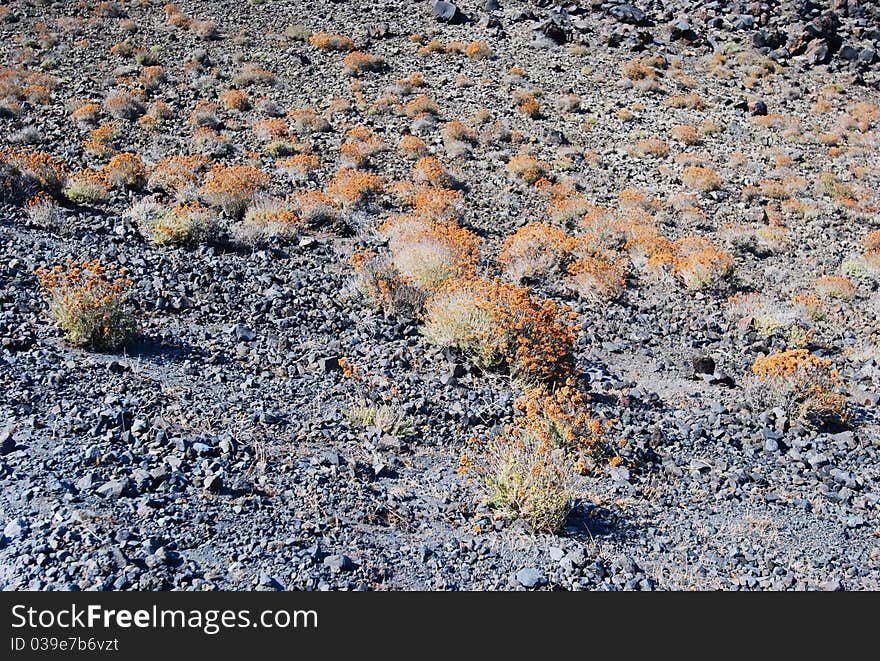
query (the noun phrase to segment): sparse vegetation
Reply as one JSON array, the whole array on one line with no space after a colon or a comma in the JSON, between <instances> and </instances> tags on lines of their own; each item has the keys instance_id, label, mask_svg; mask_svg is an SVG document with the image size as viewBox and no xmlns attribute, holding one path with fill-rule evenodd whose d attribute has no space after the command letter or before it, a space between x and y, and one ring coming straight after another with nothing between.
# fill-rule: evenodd
<instances>
[{"instance_id":1,"label":"sparse vegetation","mask_svg":"<svg viewBox=\"0 0 880 661\"><path fill-rule=\"evenodd\" d=\"M115 351L130 341L136 330L136 323L127 308L127 296L132 283L123 270L107 267L96 261L78 263L71 261L65 267L57 266L50 269L37 269L44 298L48 302L51 315L62 330L67 341L73 345L101 351Z\"/></svg>"}]
</instances>

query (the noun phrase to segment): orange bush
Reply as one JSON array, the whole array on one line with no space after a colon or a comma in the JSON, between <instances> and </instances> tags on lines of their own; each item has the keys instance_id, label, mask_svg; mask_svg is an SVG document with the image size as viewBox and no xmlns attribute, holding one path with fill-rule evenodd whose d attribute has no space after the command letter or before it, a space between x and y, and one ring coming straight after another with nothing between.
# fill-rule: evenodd
<instances>
[{"instance_id":1,"label":"orange bush","mask_svg":"<svg viewBox=\"0 0 880 661\"><path fill-rule=\"evenodd\" d=\"M65 268L58 266L48 270L41 268L37 270L44 298L48 301L51 313L65 334L65 338L72 344L100 350L114 350L124 345L135 332L135 323L125 309L125 303L132 281L124 277L124 271L106 267L96 261L75 262L70 260Z\"/></svg>"},{"instance_id":2,"label":"orange bush","mask_svg":"<svg viewBox=\"0 0 880 661\"><path fill-rule=\"evenodd\" d=\"M544 223L532 222L520 228L505 241L497 260L505 272L515 283L527 279L561 274L572 260L577 241L563 231Z\"/></svg>"},{"instance_id":3,"label":"orange bush","mask_svg":"<svg viewBox=\"0 0 880 661\"><path fill-rule=\"evenodd\" d=\"M354 49L354 43L352 39L344 35L322 32L318 32L312 34L309 38L309 43L314 47L323 51L349 51Z\"/></svg>"},{"instance_id":4,"label":"orange bush","mask_svg":"<svg viewBox=\"0 0 880 661\"><path fill-rule=\"evenodd\" d=\"M812 417L822 421L845 417L846 401L844 396L835 392L840 386L840 378L829 359L820 358L806 349L795 349L760 357L753 362L752 373L765 388L759 393L765 403L779 406L785 410L788 418L801 420Z\"/></svg>"},{"instance_id":5,"label":"orange bush","mask_svg":"<svg viewBox=\"0 0 880 661\"><path fill-rule=\"evenodd\" d=\"M415 216L396 216L389 219L380 226L379 233L387 237L391 261L398 272L418 287L425 289L434 289L450 279L474 276L479 261L481 240L476 235L452 222L432 220Z\"/></svg>"},{"instance_id":6,"label":"orange bush","mask_svg":"<svg viewBox=\"0 0 880 661\"><path fill-rule=\"evenodd\" d=\"M526 383L566 378L571 372L571 354L580 326L570 323L573 315L570 309L551 300L533 300L528 289L494 280L472 279L453 279L442 286L427 302L423 332L428 341L439 346L454 347L464 352L480 367L508 372L513 378Z\"/></svg>"},{"instance_id":7,"label":"orange bush","mask_svg":"<svg viewBox=\"0 0 880 661\"><path fill-rule=\"evenodd\" d=\"M113 157L110 161L104 168L104 173L114 186L130 188L136 190L142 188L146 182L146 167L142 159L139 155L132 153L122 153Z\"/></svg>"},{"instance_id":8,"label":"orange bush","mask_svg":"<svg viewBox=\"0 0 880 661\"><path fill-rule=\"evenodd\" d=\"M364 203L373 196L382 193L384 189L384 180L381 176L348 168L342 168L336 173L327 185L327 194L343 206L357 207Z\"/></svg>"},{"instance_id":9,"label":"orange bush","mask_svg":"<svg viewBox=\"0 0 880 661\"><path fill-rule=\"evenodd\" d=\"M207 201L219 207L230 217L240 217L244 212L254 196L269 183L268 175L254 167L245 165L215 165L206 178L202 191Z\"/></svg>"},{"instance_id":10,"label":"orange bush","mask_svg":"<svg viewBox=\"0 0 880 661\"><path fill-rule=\"evenodd\" d=\"M194 188L200 183L210 162L207 156L201 155L175 156L160 160L155 166L149 178L147 186L151 190L160 188L171 194L181 195Z\"/></svg>"},{"instance_id":11,"label":"orange bush","mask_svg":"<svg viewBox=\"0 0 880 661\"><path fill-rule=\"evenodd\" d=\"M251 104L250 98L246 92L236 89L227 89L219 95L219 99L222 105L228 109L242 111L250 110Z\"/></svg>"},{"instance_id":12,"label":"orange bush","mask_svg":"<svg viewBox=\"0 0 880 661\"><path fill-rule=\"evenodd\" d=\"M548 168L547 164L528 154L520 154L512 157L507 164L507 169L509 173L531 185L536 183L547 174Z\"/></svg>"}]
</instances>

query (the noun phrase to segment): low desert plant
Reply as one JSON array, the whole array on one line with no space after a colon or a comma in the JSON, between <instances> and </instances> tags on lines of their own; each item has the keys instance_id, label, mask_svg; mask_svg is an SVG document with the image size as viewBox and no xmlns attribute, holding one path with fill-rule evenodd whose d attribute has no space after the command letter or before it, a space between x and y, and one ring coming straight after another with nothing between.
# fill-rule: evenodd
<instances>
[{"instance_id":1,"label":"low desert plant","mask_svg":"<svg viewBox=\"0 0 880 661\"><path fill-rule=\"evenodd\" d=\"M231 218L240 218L255 196L265 188L269 181L269 176L260 170L251 166L243 165L216 165L207 175L202 190L205 200L223 210L225 214Z\"/></svg>"},{"instance_id":2,"label":"low desert plant","mask_svg":"<svg viewBox=\"0 0 880 661\"><path fill-rule=\"evenodd\" d=\"M77 204L97 204L105 202L110 197L110 183L105 174L91 170L83 170L72 174L67 178L63 192L66 198Z\"/></svg>"},{"instance_id":3,"label":"low desert plant","mask_svg":"<svg viewBox=\"0 0 880 661\"><path fill-rule=\"evenodd\" d=\"M13 198L42 191L56 197L61 194L63 188L69 172L67 165L63 160L45 152L26 152L13 149L0 150L0 160L6 167L6 178L13 187Z\"/></svg>"},{"instance_id":4,"label":"low desert plant","mask_svg":"<svg viewBox=\"0 0 880 661\"><path fill-rule=\"evenodd\" d=\"M723 185L723 181L719 174L710 168L698 166L690 166L684 168L681 178L685 186L702 192L706 192L720 189Z\"/></svg>"},{"instance_id":5,"label":"low desert plant","mask_svg":"<svg viewBox=\"0 0 880 661\"><path fill-rule=\"evenodd\" d=\"M367 252L359 252L352 256L352 263L355 269L354 289L377 310L383 312L386 317L397 317L414 318L422 311L427 297L424 291L412 284L409 278L400 274L387 255L379 255Z\"/></svg>"},{"instance_id":6,"label":"low desert plant","mask_svg":"<svg viewBox=\"0 0 880 661\"><path fill-rule=\"evenodd\" d=\"M507 164L507 171L516 178L521 180L530 185L533 185L548 174L548 165L544 162L528 154L520 154L512 157Z\"/></svg>"},{"instance_id":7,"label":"low desert plant","mask_svg":"<svg viewBox=\"0 0 880 661\"><path fill-rule=\"evenodd\" d=\"M103 171L107 178L113 186L139 190L143 188L146 183L146 167L141 157L133 153L123 153L114 156L104 168Z\"/></svg>"},{"instance_id":8,"label":"low desert plant","mask_svg":"<svg viewBox=\"0 0 880 661\"><path fill-rule=\"evenodd\" d=\"M379 233L387 237L391 261L398 272L416 286L427 290L434 289L450 279L474 276L479 258L481 240L476 235L452 222L430 220L414 216L395 216L386 221L379 229Z\"/></svg>"},{"instance_id":9,"label":"low desert plant","mask_svg":"<svg viewBox=\"0 0 880 661\"><path fill-rule=\"evenodd\" d=\"M702 142L702 137L695 127L688 125L676 125L669 131L673 139L686 145L696 145Z\"/></svg>"},{"instance_id":10,"label":"low desert plant","mask_svg":"<svg viewBox=\"0 0 880 661\"><path fill-rule=\"evenodd\" d=\"M96 103L88 102L79 106L70 113L70 117L75 121L82 124L90 124L94 125L97 121L99 117L101 106Z\"/></svg>"},{"instance_id":11,"label":"low desert plant","mask_svg":"<svg viewBox=\"0 0 880 661\"><path fill-rule=\"evenodd\" d=\"M160 160L154 167L148 179L147 186L148 190L156 190L160 189L171 195L181 198L192 197L203 179L210 163L208 157L204 155L195 155L191 156L174 156Z\"/></svg>"},{"instance_id":12,"label":"low desert plant","mask_svg":"<svg viewBox=\"0 0 880 661\"><path fill-rule=\"evenodd\" d=\"M844 276L820 276L815 283L815 290L817 294L823 297L848 301L853 299L857 293L856 285L848 278Z\"/></svg>"},{"instance_id":13,"label":"low desert plant","mask_svg":"<svg viewBox=\"0 0 880 661\"><path fill-rule=\"evenodd\" d=\"M138 98L133 95L126 93L122 93L108 97L103 104L105 109L113 118L130 121L136 121L145 111L145 107Z\"/></svg>"},{"instance_id":14,"label":"low desert plant","mask_svg":"<svg viewBox=\"0 0 880 661\"><path fill-rule=\"evenodd\" d=\"M351 423L359 427L366 428L372 427L379 429L383 435L388 435L398 438L405 438L415 433L412 426L412 420L398 408L387 404L371 405L356 406L346 412L346 416Z\"/></svg>"},{"instance_id":15,"label":"low desert plant","mask_svg":"<svg viewBox=\"0 0 880 661\"><path fill-rule=\"evenodd\" d=\"M543 385L528 390L516 402L517 415L504 432L482 441L471 438L467 453L461 459L459 472L479 478L486 490L486 503L503 516L525 519L537 532L556 533L562 528L571 509L573 477L576 471L583 471L602 441L606 426L592 415L587 396L571 382L554 388Z\"/></svg>"},{"instance_id":16,"label":"low desert plant","mask_svg":"<svg viewBox=\"0 0 880 661\"><path fill-rule=\"evenodd\" d=\"M438 104L429 97L425 95L419 95L407 103L404 109L407 116L411 118L426 114L436 116L440 114L440 108Z\"/></svg>"},{"instance_id":17,"label":"low desert plant","mask_svg":"<svg viewBox=\"0 0 880 661\"><path fill-rule=\"evenodd\" d=\"M447 188L453 183L452 179L438 159L432 156L424 156L417 161L413 167L413 180L417 182L424 182L439 188Z\"/></svg>"},{"instance_id":18,"label":"low desert plant","mask_svg":"<svg viewBox=\"0 0 880 661\"><path fill-rule=\"evenodd\" d=\"M345 56L342 62L344 73L349 76L357 76L369 72L380 72L386 68L386 64L384 58L366 53L361 51L354 51Z\"/></svg>"},{"instance_id":19,"label":"low desert plant","mask_svg":"<svg viewBox=\"0 0 880 661\"><path fill-rule=\"evenodd\" d=\"M331 128L329 122L314 110L310 108L295 109L287 114L290 118L295 132L301 135L306 135L314 133L328 132Z\"/></svg>"},{"instance_id":20,"label":"low desert plant","mask_svg":"<svg viewBox=\"0 0 880 661\"><path fill-rule=\"evenodd\" d=\"M464 48L464 52L467 57L478 60L491 58L493 56L493 52L485 41L475 41L467 44Z\"/></svg>"},{"instance_id":21,"label":"low desert plant","mask_svg":"<svg viewBox=\"0 0 880 661\"><path fill-rule=\"evenodd\" d=\"M210 40L217 39L219 35L216 22L209 20L192 20L188 28L200 39L205 40Z\"/></svg>"},{"instance_id":22,"label":"low desert plant","mask_svg":"<svg viewBox=\"0 0 880 661\"><path fill-rule=\"evenodd\" d=\"M310 154L297 154L297 155L277 161L275 164L279 171L289 178L292 183L302 183L316 177L316 172L320 166L321 160L318 155Z\"/></svg>"},{"instance_id":23,"label":"low desert plant","mask_svg":"<svg viewBox=\"0 0 880 661\"><path fill-rule=\"evenodd\" d=\"M321 32L317 32L310 35L308 40L311 45L321 51L350 51L354 49L355 45L351 38L344 35Z\"/></svg>"},{"instance_id":24,"label":"low desert plant","mask_svg":"<svg viewBox=\"0 0 880 661\"><path fill-rule=\"evenodd\" d=\"M561 230L544 223L533 222L521 227L505 241L498 256L498 261L507 276L516 283L543 278L554 278L562 276L573 259L573 252L576 246L576 240Z\"/></svg>"},{"instance_id":25,"label":"low desert plant","mask_svg":"<svg viewBox=\"0 0 880 661\"><path fill-rule=\"evenodd\" d=\"M206 127L213 128L219 127L221 123L216 113L217 107L215 103L202 100L197 102L195 107L189 116L189 123L194 128Z\"/></svg>"},{"instance_id":26,"label":"low desert plant","mask_svg":"<svg viewBox=\"0 0 880 661\"><path fill-rule=\"evenodd\" d=\"M632 153L638 156L643 157L651 156L658 157L666 157L669 153L669 148L668 144L658 138L646 138L638 141L632 148Z\"/></svg>"},{"instance_id":27,"label":"low desert plant","mask_svg":"<svg viewBox=\"0 0 880 661\"><path fill-rule=\"evenodd\" d=\"M330 196L319 191L307 191L302 193L298 193L293 196L293 205L298 216L307 226L318 228L338 228L342 222L339 204Z\"/></svg>"},{"instance_id":28,"label":"low desert plant","mask_svg":"<svg viewBox=\"0 0 880 661\"><path fill-rule=\"evenodd\" d=\"M142 235L156 245L189 245L204 242L213 237L218 227L218 220L215 213L197 203L178 204L171 207L148 200L137 203L126 214L137 226Z\"/></svg>"},{"instance_id":29,"label":"low desert plant","mask_svg":"<svg viewBox=\"0 0 880 661\"><path fill-rule=\"evenodd\" d=\"M442 286L429 300L426 306L423 334L427 341L440 347L452 347L461 351L480 367L509 373L514 379L525 383L565 378L571 371L571 355L573 345L580 327L571 323L571 310L552 301L533 299L528 289L494 280L472 279L453 279Z\"/></svg>"},{"instance_id":30,"label":"low desert plant","mask_svg":"<svg viewBox=\"0 0 880 661\"><path fill-rule=\"evenodd\" d=\"M349 208L358 208L375 196L381 194L384 190L384 180L381 176L348 168L341 168L329 182L326 190L328 195L340 205Z\"/></svg>"},{"instance_id":31,"label":"low desert plant","mask_svg":"<svg viewBox=\"0 0 880 661\"><path fill-rule=\"evenodd\" d=\"M572 262L568 267L569 276L566 282L567 288L575 293L579 298L596 303L602 303L616 299L624 292L626 286L625 271L622 261L615 254L608 251L600 251L587 254Z\"/></svg>"},{"instance_id":32,"label":"low desert plant","mask_svg":"<svg viewBox=\"0 0 880 661\"><path fill-rule=\"evenodd\" d=\"M37 269L43 296L49 305L50 313L62 330L67 341L73 345L98 350L113 351L125 345L136 333L136 322L127 309L126 300L133 281L125 277L124 270L104 266L96 261L87 261L80 263L69 261L66 268L59 266L49 269Z\"/></svg>"},{"instance_id":33,"label":"low desert plant","mask_svg":"<svg viewBox=\"0 0 880 661\"><path fill-rule=\"evenodd\" d=\"M249 95L244 91L236 89L227 89L219 95L219 101L226 109L241 111L248 111L251 107L251 101Z\"/></svg>"},{"instance_id":34,"label":"low desert plant","mask_svg":"<svg viewBox=\"0 0 880 661\"><path fill-rule=\"evenodd\" d=\"M832 365L831 360L817 356L806 349L794 349L756 358L751 369L754 379L752 385L756 399L762 404L783 409L789 422L827 422L844 419L846 411L846 401L844 396L838 393L841 384L839 375Z\"/></svg>"},{"instance_id":35,"label":"low desert plant","mask_svg":"<svg viewBox=\"0 0 880 661\"><path fill-rule=\"evenodd\" d=\"M411 134L403 136L398 145L398 151L407 158L416 160L426 155L428 150L426 143L420 138Z\"/></svg>"},{"instance_id":36,"label":"low desert plant","mask_svg":"<svg viewBox=\"0 0 880 661\"><path fill-rule=\"evenodd\" d=\"M285 238L291 238L296 236L302 224L294 210L292 203L270 198L261 198L252 203L244 214L243 220L232 229L233 237L240 242L252 246L256 246L276 237Z\"/></svg>"},{"instance_id":37,"label":"low desert plant","mask_svg":"<svg viewBox=\"0 0 880 661\"><path fill-rule=\"evenodd\" d=\"M35 226L45 229L49 229L56 230L62 228L65 217L63 209L51 196L44 192L40 192L26 201L26 208L29 222Z\"/></svg>"}]
</instances>

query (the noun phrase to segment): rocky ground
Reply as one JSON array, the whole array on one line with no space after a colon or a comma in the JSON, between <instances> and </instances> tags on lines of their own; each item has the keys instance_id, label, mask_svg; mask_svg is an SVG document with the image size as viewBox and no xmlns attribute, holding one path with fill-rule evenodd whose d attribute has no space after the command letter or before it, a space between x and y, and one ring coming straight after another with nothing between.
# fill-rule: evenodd
<instances>
[{"instance_id":1,"label":"rocky ground","mask_svg":"<svg viewBox=\"0 0 880 661\"><path fill-rule=\"evenodd\" d=\"M110 48L128 40L164 68L164 81L147 94L171 109L158 127L101 114L98 123L113 122L115 150L140 154L147 163L198 151L189 117L199 100L214 101L250 63L275 74L249 87L253 110L216 110L225 146L206 150L216 162L273 164L250 128L254 121L310 106L329 118L330 130L307 138L322 160L314 179L296 186L274 175L270 191L281 198L297 187L319 190L339 167L338 149L350 127L366 126L388 145L368 166L388 180L409 180L412 165L394 149L403 134L417 132L458 182L467 202L460 222L483 239L482 271L492 274L500 245L520 226L547 218L546 197L507 174L509 158L525 150L549 164L551 176L596 204L614 206L633 199L658 219L667 237L706 236L734 256L732 275L698 292L631 273L623 296L601 306L532 282L533 291L571 305L583 326L573 356L596 417L616 421L607 432L622 462L576 478L573 510L559 534L540 533L487 507L479 484L457 470L469 436L488 436L511 421L520 391L508 378L479 371L464 356L426 344L417 321L376 312L352 289L351 253L378 242L370 230L395 210L384 198L348 217L349 232L315 229L252 248L240 246L226 232L193 247L154 246L124 212L153 191L115 190L103 204L62 204L60 219L42 227L10 193L0 215L0 583L9 590L404 589L688 589L859 590L880 588L880 370L878 270L859 267L865 234L878 228L880 28L876 3L850 2L513 2L336 1L178 2L184 16L216 23L216 32L173 26L159 2L5 2L0 5L3 66L47 76L48 97L7 89L0 120L4 147L51 153L76 170L103 164L81 145L93 128L71 119L71 110L133 84L145 64ZM35 270L72 258L123 265L133 280L132 304L141 323L138 339L119 352L103 353L66 345L42 300ZM791 425L752 399L750 367L759 355L802 346L834 362L850 415L832 426ZM797 336L784 324L762 329L754 309L736 311L727 301L737 293L758 293L779 306L796 294L816 294L824 310ZM375 102L398 80L416 72L424 75L423 92L439 104L440 124L424 126ZM360 50L385 58L385 69L352 79L341 68L342 53L317 50L302 36L321 31L349 35ZM450 120L514 135L482 140L464 155L445 147L439 129ZM493 57L417 53L431 41L487 42ZM710 166L723 180L716 190L690 192L680 175L690 165ZM407 428L356 424L352 410L385 404ZM536 89L543 113L533 118L517 110L515 96ZM663 57L646 80L624 74L627 61ZM820 276L845 277L852 289L845 297L816 288ZM680 125L701 127L701 140L689 145L671 137ZM669 142L667 153L643 154L638 142L653 138ZM767 182L788 182L794 192L771 194ZM346 111L330 112L334 97L351 101ZM702 103L669 102L693 93Z\"/></svg>"}]
</instances>

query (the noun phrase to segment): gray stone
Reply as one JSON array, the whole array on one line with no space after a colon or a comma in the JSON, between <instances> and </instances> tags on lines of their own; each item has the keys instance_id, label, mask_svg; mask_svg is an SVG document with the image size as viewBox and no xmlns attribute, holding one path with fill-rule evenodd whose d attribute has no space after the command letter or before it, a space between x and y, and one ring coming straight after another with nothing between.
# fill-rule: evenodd
<instances>
[{"instance_id":1,"label":"gray stone","mask_svg":"<svg viewBox=\"0 0 880 661\"><path fill-rule=\"evenodd\" d=\"M28 529L28 524L26 519L22 518L17 518L9 521L4 528L4 536L12 539L16 539L25 535Z\"/></svg>"},{"instance_id":2,"label":"gray stone","mask_svg":"<svg viewBox=\"0 0 880 661\"><path fill-rule=\"evenodd\" d=\"M547 581L544 575L539 569L532 567L524 568L516 572L515 577L516 582L526 588L531 589L540 586L545 585Z\"/></svg>"},{"instance_id":3,"label":"gray stone","mask_svg":"<svg viewBox=\"0 0 880 661\"><path fill-rule=\"evenodd\" d=\"M127 486L126 480L117 479L115 480L111 480L98 487L97 492L100 496L111 498L120 498L126 490Z\"/></svg>"},{"instance_id":4,"label":"gray stone","mask_svg":"<svg viewBox=\"0 0 880 661\"><path fill-rule=\"evenodd\" d=\"M347 555L341 554L331 555L324 558L323 564L334 571L349 571L353 569L354 565L351 559Z\"/></svg>"},{"instance_id":5,"label":"gray stone","mask_svg":"<svg viewBox=\"0 0 880 661\"><path fill-rule=\"evenodd\" d=\"M248 342L253 341L257 336L256 332L246 326L242 324L237 324L234 329L235 336L239 341L243 341Z\"/></svg>"}]
</instances>

